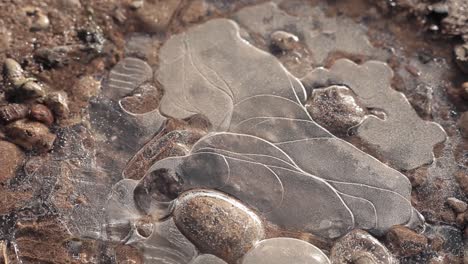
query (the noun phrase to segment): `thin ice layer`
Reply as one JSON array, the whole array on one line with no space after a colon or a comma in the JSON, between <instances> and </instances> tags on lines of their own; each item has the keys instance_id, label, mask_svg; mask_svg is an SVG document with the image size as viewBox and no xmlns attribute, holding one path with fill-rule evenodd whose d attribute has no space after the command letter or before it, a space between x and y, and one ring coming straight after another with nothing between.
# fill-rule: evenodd
<instances>
[{"instance_id":1,"label":"thin ice layer","mask_svg":"<svg viewBox=\"0 0 468 264\"><path fill-rule=\"evenodd\" d=\"M234 15L234 19L251 32L261 35L264 39L268 39L271 34L278 30L282 30L296 34L304 41L311 52L317 65L322 65L331 53L336 52L368 56L378 53L369 42L363 29L353 21L347 18L327 17L320 9L311 7L307 5L300 8L298 16L292 16L282 10L274 3L269 2L262 4L242 9Z\"/></svg>"},{"instance_id":2,"label":"thin ice layer","mask_svg":"<svg viewBox=\"0 0 468 264\"><path fill-rule=\"evenodd\" d=\"M248 44L239 37L237 24L225 19L217 19L195 27L170 39L161 49L161 66L157 76L166 89L160 109L167 115L182 118L195 113L203 113L214 126L214 130L228 132L209 134L196 143L189 155L162 160L156 163L150 171L163 168L174 170L182 179L186 190L193 188L212 188L231 194L261 212L271 221L287 229L310 232L329 237L337 237L356 227L371 229L380 234L393 225L406 223L411 218L412 208L409 201L410 184L406 177L344 141L333 136L313 121L302 104L306 95L302 84L285 70L276 58Z\"/></svg>"},{"instance_id":3,"label":"thin ice layer","mask_svg":"<svg viewBox=\"0 0 468 264\"><path fill-rule=\"evenodd\" d=\"M382 110L386 115L384 120L373 116L368 116L357 129L357 136L362 139L365 144L389 161L393 165L401 169L408 170L433 162L434 157L432 150L436 144L444 141L446 137L444 130L436 123L422 120L411 106L405 96L391 88L391 81L394 73L387 64L376 61L368 61L362 65L358 65L348 59L340 59L328 70L320 68L307 75L303 80L304 84L310 88L319 84L338 84L345 85L351 89L366 108Z\"/></svg>"}]
</instances>

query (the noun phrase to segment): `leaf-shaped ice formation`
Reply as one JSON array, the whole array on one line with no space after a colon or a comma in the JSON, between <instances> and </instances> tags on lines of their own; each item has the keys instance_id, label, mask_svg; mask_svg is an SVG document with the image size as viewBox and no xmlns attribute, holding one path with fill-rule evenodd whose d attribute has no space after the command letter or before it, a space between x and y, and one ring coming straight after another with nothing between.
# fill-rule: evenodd
<instances>
[{"instance_id":1,"label":"leaf-shaped ice formation","mask_svg":"<svg viewBox=\"0 0 468 264\"><path fill-rule=\"evenodd\" d=\"M393 71L387 64L376 61L368 61L362 65L358 65L347 59L337 60L329 70L318 68L303 78L304 84L312 89L316 86L335 84L345 85L353 90L364 106L370 109L382 109L386 114L385 121L374 116L368 116L357 129L357 134L369 147L389 160L391 164L401 169L409 170L432 162L434 158L432 150L436 144L444 141L446 137L444 130L436 123L422 120L417 114L403 94L392 89L391 82Z\"/></svg>"},{"instance_id":2,"label":"leaf-shaped ice formation","mask_svg":"<svg viewBox=\"0 0 468 264\"><path fill-rule=\"evenodd\" d=\"M194 146L189 155L161 160L150 169L170 168L183 178L186 190L197 187L218 189L234 196L260 211L271 221L288 229L306 231L329 237L337 237L356 227L382 232L395 224L408 223L413 212L409 199L411 186L406 177L344 141L335 137L312 120L301 103L307 97L301 83L284 69L275 57L258 49L241 39L237 25L230 20L218 19L193 28L168 40L161 50L161 66L157 76L167 91L161 103L161 112L181 119L198 112L208 117L215 131L226 131L219 133L212 133L204 137Z\"/></svg>"}]
</instances>

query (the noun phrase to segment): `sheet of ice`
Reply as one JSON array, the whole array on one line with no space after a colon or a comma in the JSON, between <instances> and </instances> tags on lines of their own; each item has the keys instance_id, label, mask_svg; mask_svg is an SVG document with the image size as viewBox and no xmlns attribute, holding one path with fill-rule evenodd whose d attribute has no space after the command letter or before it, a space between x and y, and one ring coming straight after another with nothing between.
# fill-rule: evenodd
<instances>
[{"instance_id":1,"label":"sheet of ice","mask_svg":"<svg viewBox=\"0 0 468 264\"><path fill-rule=\"evenodd\" d=\"M235 14L233 18L243 27L247 28L251 32L257 33L265 39L269 39L270 34L278 30L282 30L293 33L305 42L308 48L312 53L316 65L322 65L330 54L334 52L339 52L356 55L370 56L383 53L374 48L370 43L363 28L350 19L341 17L327 17L320 8L314 8L308 5L303 5L296 16L291 15L280 9L275 3L269 2L262 4L253 6L242 9Z\"/></svg>"},{"instance_id":2,"label":"sheet of ice","mask_svg":"<svg viewBox=\"0 0 468 264\"><path fill-rule=\"evenodd\" d=\"M434 158L433 149L436 144L445 141L446 134L439 124L422 120L417 114L403 94L391 88L391 81L394 73L387 64L376 61L369 61L359 66L348 59L342 59L335 62L329 70L320 68L312 72L302 79L305 86L312 90L316 86L332 84L344 85L353 90L364 106L370 109L379 109L385 113L385 120L372 115L368 116L357 128L357 136L370 148L386 159L397 168L405 170L413 169L432 162Z\"/></svg>"},{"instance_id":3,"label":"sheet of ice","mask_svg":"<svg viewBox=\"0 0 468 264\"><path fill-rule=\"evenodd\" d=\"M155 164L150 171L165 168L173 169L182 177L187 189L198 187L216 189L229 193L264 213L269 220L286 228L316 233L329 237L337 237L356 227L371 229L378 233L383 232L392 225L405 223L411 218L412 208L409 201L410 185L406 177L344 141L333 136L310 118L302 103L306 95L303 87L299 81L288 73L275 57L252 46L240 38L238 26L230 20L216 19L174 36L165 43L161 50L161 66L156 76L165 87L166 93L162 100L161 109L164 114L182 119L194 113L203 113L212 123L215 131L227 131L207 135L196 144L189 155L160 161Z\"/></svg>"}]
</instances>

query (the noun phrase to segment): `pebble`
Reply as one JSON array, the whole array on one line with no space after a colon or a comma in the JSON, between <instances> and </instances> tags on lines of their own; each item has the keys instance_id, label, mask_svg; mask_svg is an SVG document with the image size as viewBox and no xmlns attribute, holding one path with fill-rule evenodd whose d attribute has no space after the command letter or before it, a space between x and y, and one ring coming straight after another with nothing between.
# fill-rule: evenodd
<instances>
[{"instance_id":1,"label":"pebble","mask_svg":"<svg viewBox=\"0 0 468 264\"><path fill-rule=\"evenodd\" d=\"M428 244L428 239L423 235L417 233L406 227L397 225L392 227L386 234L386 239L391 250L400 256L410 256L415 255L420 253L427 248Z\"/></svg>"},{"instance_id":2,"label":"pebble","mask_svg":"<svg viewBox=\"0 0 468 264\"><path fill-rule=\"evenodd\" d=\"M31 118L35 120L43 123L49 126L54 122L54 117L52 113L47 106L46 106L42 104L36 104L31 107L30 114Z\"/></svg>"},{"instance_id":3,"label":"pebble","mask_svg":"<svg viewBox=\"0 0 468 264\"><path fill-rule=\"evenodd\" d=\"M182 194L176 201L173 213L174 222L179 229L201 252L214 255L230 263L234 263L259 241L263 239L265 235L261 220L255 213L235 199L220 192L203 190L193 190Z\"/></svg>"},{"instance_id":4,"label":"pebble","mask_svg":"<svg viewBox=\"0 0 468 264\"><path fill-rule=\"evenodd\" d=\"M462 213L466 211L468 207L466 202L465 204L465 202L458 199L454 197L449 197L447 200L447 204L457 213Z\"/></svg>"},{"instance_id":5,"label":"pebble","mask_svg":"<svg viewBox=\"0 0 468 264\"><path fill-rule=\"evenodd\" d=\"M465 99L466 100L468 100L468 82L464 82L463 84L462 82L462 88L461 97Z\"/></svg>"},{"instance_id":6,"label":"pebble","mask_svg":"<svg viewBox=\"0 0 468 264\"><path fill-rule=\"evenodd\" d=\"M24 98L22 97L31 98L41 98L45 96L45 91L42 85L32 79L21 86L21 89L19 89L18 93L20 96L18 97Z\"/></svg>"},{"instance_id":7,"label":"pebble","mask_svg":"<svg viewBox=\"0 0 468 264\"><path fill-rule=\"evenodd\" d=\"M2 140L0 143L0 154L1 152L0 159L0 184L4 183L8 180L14 177L18 168L23 164L24 156L23 152L14 144L7 141Z\"/></svg>"},{"instance_id":8,"label":"pebble","mask_svg":"<svg viewBox=\"0 0 468 264\"><path fill-rule=\"evenodd\" d=\"M180 5L182 1L180 0L153 0L149 1L144 1L144 8L141 8L138 3L135 4L136 6L137 17L142 23L147 31L154 32L159 32L165 30L169 24L173 16L177 9Z\"/></svg>"},{"instance_id":9,"label":"pebble","mask_svg":"<svg viewBox=\"0 0 468 264\"><path fill-rule=\"evenodd\" d=\"M2 106L0 106L0 121L4 123L8 123L17 120L22 119L28 116L30 110L29 106L22 104L17 104L11 103L13 104L9 104Z\"/></svg>"},{"instance_id":10,"label":"pebble","mask_svg":"<svg viewBox=\"0 0 468 264\"><path fill-rule=\"evenodd\" d=\"M35 60L39 62L46 67L50 68L61 67L65 66L70 63L70 58L69 54L73 51L73 46L57 46L52 48L45 47L37 49L34 53Z\"/></svg>"},{"instance_id":11,"label":"pebble","mask_svg":"<svg viewBox=\"0 0 468 264\"><path fill-rule=\"evenodd\" d=\"M363 230L355 229L336 241L331 250L330 257L332 264L347 263L356 263L362 264L366 263L371 264L392 264L397 263L395 259L385 246L381 244L378 240Z\"/></svg>"},{"instance_id":12,"label":"pebble","mask_svg":"<svg viewBox=\"0 0 468 264\"><path fill-rule=\"evenodd\" d=\"M41 153L46 152L52 149L54 142L56 138L56 135L50 132L47 126L39 122L29 121L22 119L9 124L6 126L5 131L7 135L11 140L14 143L22 147L27 150L35 151Z\"/></svg>"},{"instance_id":13,"label":"pebble","mask_svg":"<svg viewBox=\"0 0 468 264\"><path fill-rule=\"evenodd\" d=\"M207 254L197 256L192 262L188 263L191 264L228 264L214 255Z\"/></svg>"},{"instance_id":14,"label":"pebble","mask_svg":"<svg viewBox=\"0 0 468 264\"><path fill-rule=\"evenodd\" d=\"M7 89L6 88L7 97L14 98L21 98L19 99L32 98L43 97L45 94L44 88L38 83L34 79L25 77L23 69L19 63L12 59L9 58L4 61L3 68L3 74Z\"/></svg>"},{"instance_id":15,"label":"pebble","mask_svg":"<svg viewBox=\"0 0 468 264\"><path fill-rule=\"evenodd\" d=\"M33 31L39 31L47 29L50 25L50 21L47 15L42 12L43 11L38 10L37 11L34 16L35 16L30 29Z\"/></svg>"},{"instance_id":16,"label":"pebble","mask_svg":"<svg viewBox=\"0 0 468 264\"><path fill-rule=\"evenodd\" d=\"M130 4L130 8L131 8L135 10L141 8L144 4L144 0L134 0L136 1L132 1Z\"/></svg>"},{"instance_id":17,"label":"pebble","mask_svg":"<svg viewBox=\"0 0 468 264\"><path fill-rule=\"evenodd\" d=\"M468 110L467 112L463 112L460 117L458 121L458 125L461 133L464 138L468 138Z\"/></svg>"},{"instance_id":18,"label":"pebble","mask_svg":"<svg viewBox=\"0 0 468 264\"><path fill-rule=\"evenodd\" d=\"M47 95L47 96L44 103L50 108L55 115L56 116L60 118L65 118L68 116L69 112L68 101L68 97L66 93L62 91L58 91L60 92L53 92Z\"/></svg>"},{"instance_id":19,"label":"pebble","mask_svg":"<svg viewBox=\"0 0 468 264\"><path fill-rule=\"evenodd\" d=\"M147 83L141 85L132 92L132 95L125 97L120 100L120 104L124 110L133 114L141 114L149 112L154 110L158 108L162 93L162 89L157 88L151 84Z\"/></svg>"},{"instance_id":20,"label":"pebble","mask_svg":"<svg viewBox=\"0 0 468 264\"><path fill-rule=\"evenodd\" d=\"M455 178L462 190L465 194L466 195L468 195L468 173L465 171L460 171L455 174Z\"/></svg>"},{"instance_id":21,"label":"pebble","mask_svg":"<svg viewBox=\"0 0 468 264\"><path fill-rule=\"evenodd\" d=\"M346 135L349 129L361 123L365 116L366 112L363 107L359 104L351 90L343 86L334 85L326 88L314 89L311 96L308 100L305 106L311 115L314 121L315 121L333 133L341 135Z\"/></svg>"},{"instance_id":22,"label":"pebble","mask_svg":"<svg viewBox=\"0 0 468 264\"><path fill-rule=\"evenodd\" d=\"M298 41L299 43L299 38L295 35L294 34L283 31L274 31L270 36L272 43L273 46L283 51L288 51L292 50L297 47Z\"/></svg>"},{"instance_id":23,"label":"pebble","mask_svg":"<svg viewBox=\"0 0 468 264\"><path fill-rule=\"evenodd\" d=\"M3 67L3 74L4 78L8 83L8 84L13 86L14 88L18 88L28 81L28 79L24 76L24 72L20 64L14 60L10 58L6 58L4 62Z\"/></svg>"},{"instance_id":24,"label":"pebble","mask_svg":"<svg viewBox=\"0 0 468 264\"><path fill-rule=\"evenodd\" d=\"M318 248L311 244L299 239L280 237L282 238L273 238L264 240L260 242L251 250L245 255L241 264L283 264L287 263L302 264L330 264L330 261L324 253Z\"/></svg>"},{"instance_id":25,"label":"pebble","mask_svg":"<svg viewBox=\"0 0 468 264\"><path fill-rule=\"evenodd\" d=\"M462 44L464 45L459 45L455 46L454 50L456 62L459 67L464 73L468 73L468 44Z\"/></svg>"}]
</instances>

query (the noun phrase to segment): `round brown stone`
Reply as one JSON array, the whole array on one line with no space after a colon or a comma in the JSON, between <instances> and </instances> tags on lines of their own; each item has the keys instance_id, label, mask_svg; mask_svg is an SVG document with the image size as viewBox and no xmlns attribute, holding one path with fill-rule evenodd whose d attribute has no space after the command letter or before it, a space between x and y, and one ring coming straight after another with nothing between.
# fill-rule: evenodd
<instances>
[{"instance_id":1,"label":"round brown stone","mask_svg":"<svg viewBox=\"0 0 468 264\"><path fill-rule=\"evenodd\" d=\"M219 257L230 263L234 263L240 258L258 241L264 238L264 230L261 221L256 214L241 203L235 199L220 192L203 190L194 190L182 194L177 201L173 215L175 223L182 233L203 253L211 254Z\"/></svg>"}]
</instances>

